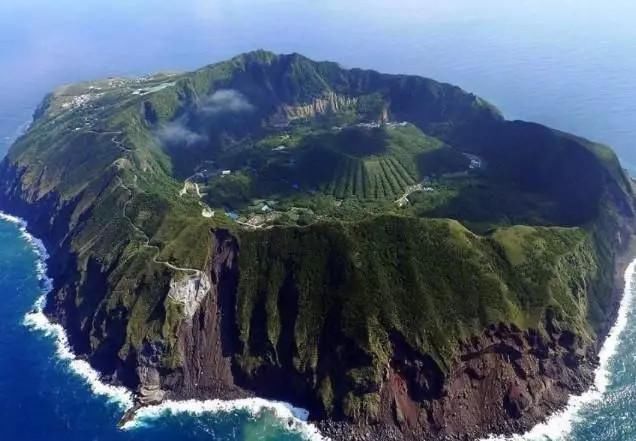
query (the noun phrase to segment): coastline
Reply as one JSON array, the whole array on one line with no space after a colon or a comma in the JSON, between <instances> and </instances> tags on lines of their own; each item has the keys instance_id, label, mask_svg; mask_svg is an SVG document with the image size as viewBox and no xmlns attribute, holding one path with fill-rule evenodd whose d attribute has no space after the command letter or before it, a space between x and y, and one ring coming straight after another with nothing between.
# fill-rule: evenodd
<instances>
[{"instance_id":1,"label":"coastline","mask_svg":"<svg viewBox=\"0 0 636 441\"><path fill-rule=\"evenodd\" d=\"M615 285L615 292L623 294L613 303L618 303L618 307L614 309L615 313L608 320L609 326L602 338L598 353L599 362L595 370L593 382L583 394L570 396L564 408L548 416L544 421L540 421L533 427L523 434L507 435L491 435L479 441L532 441L561 440L571 432L573 424L579 412L587 405L600 401L603 397L609 384L609 365L617 351L621 336L627 324L628 314L635 300L636 292L636 254L634 249L636 245L636 241L633 237L631 242L625 251L618 258L616 264L615 284L618 282L617 274L622 274L622 285Z\"/></svg>"},{"instance_id":2,"label":"coastline","mask_svg":"<svg viewBox=\"0 0 636 441\"><path fill-rule=\"evenodd\" d=\"M49 255L43 242L28 231L28 222L21 218L0 211L0 220L17 225L23 239L30 245L36 256L36 269L42 293L36 300L32 309L25 314L23 324L31 330L40 332L54 341L56 357L67 364L70 371L82 379L94 395L105 397L108 402L116 404L124 412L134 407L134 393L123 386L113 385L103 381L101 374L87 362L73 353L65 329L59 324L53 322L43 313L47 298L53 287L53 280L47 276L47 261ZM245 411L255 418L262 412L269 412L279 420L290 431L298 434L310 441L324 441L328 439L323 437L315 426L307 422L309 413L305 410L287 403L256 398L234 400L193 400L175 401L167 400L160 404L140 407L128 422L122 426L122 430L131 430L142 426L145 422L167 415L183 413L198 415L205 413L228 413L236 411Z\"/></svg>"},{"instance_id":3,"label":"coastline","mask_svg":"<svg viewBox=\"0 0 636 441\"><path fill-rule=\"evenodd\" d=\"M106 397L109 402L115 403L123 410L133 405L133 394L124 387L111 385L100 381L100 374L91 367L89 363L76 356L72 351L65 331L61 325L51 322L43 312L47 295L52 290L53 282L47 275L47 261L49 255L42 241L31 234L28 230L28 223L23 219L0 211L0 220L17 225L22 237L32 248L36 256L36 269L42 293L36 300L31 311L27 312L24 317L23 324L32 330L40 332L54 340L57 358L68 363L69 369L86 383L94 394Z\"/></svg>"},{"instance_id":4,"label":"coastline","mask_svg":"<svg viewBox=\"0 0 636 441\"><path fill-rule=\"evenodd\" d=\"M636 235L630 235L627 244L617 252L614 270L614 286L612 294L612 312L606 319L603 329L599 334L595 352L598 358L594 366L593 377L580 394L570 394L565 402L552 412L521 425L513 426L512 434L510 426L504 427L501 434L478 433L459 435L448 435L432 436L426 440L444 441L564 441L571 430L580 411L590 404L600 401L603 397L609 384L609 364L616 353L621 340L621 335L627 324L628 313L636 300ZM395 440L400 439L394 427L383 427L369 432L369 426L358 426L353 424L328 421L320 421L319 425L324 433L336 440L351 440L386 439ZM369 433L374 435L369 439Z\"/></svg>"},{"instance_id":5,"label":"coastline","mask_svg":"<svg viewBox=\"0 0 636 441\"><path fill-rule=\"evenodd\" d=\"M609 382L608 366L617 350L621 334L627 324L627 314L634 300L636 285L633 281L636 270L636 260L635 255L636 241L632 240L618 256L616 266L613 315L607 319L607 330L600 340L598 350L599 361L594 373L594 381L582 395L571 395L563 409L548 416L523 434L507 435L492 435L481 439L485 441L529 441L549 439L561 439L571 431L572 425L579 411L586 405L601 400ZM329 440L328 435L336 435L333 439L341 439L344 435L352 439L367 439L370 433L368 427L349 424L342 425L328 421L308 422L308 412L287 403L256 398L247 398L234 400L167 400L159 404L139 407L121 429L132 430L162 416L184 413L195 415L241 411L257 416L262 412L269 412L290 430L312 441ZM134 394L127 387L110 384L102 380L102 375L86 361L75 355L71 349L66 332L61 325L53 322L43 312L48 293L52 290L53 282L47 275L47 260L49 255L42 241L29 233L27 221L0 211L0 219L17 225L23 238L30 244L37 256L36 268L41 284L42 294L36 301L33 309L25 314L24 325L54 339L57 357L67 363L70 370L87 384L93 394L105 397L108 402L114 403L124 412L134 407ZM342 433L344 427L350 431ZM388 436L396 434L383 433Z\"/></svg>"}]
</instances>

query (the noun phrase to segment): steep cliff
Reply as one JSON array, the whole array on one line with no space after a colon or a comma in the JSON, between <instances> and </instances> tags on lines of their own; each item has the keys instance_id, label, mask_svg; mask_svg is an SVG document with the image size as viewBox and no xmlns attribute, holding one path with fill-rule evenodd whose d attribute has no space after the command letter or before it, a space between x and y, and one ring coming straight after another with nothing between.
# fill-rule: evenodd
<instances>
[{"instance_id":1,"label":"steep cliff","mask_svg":"<svg viewBox=\"0 0 636 441\"><path fill-rule=\"evenodd\" d=\"M65 327L74 351L88 359L108 380L136 390L139 406L171 398L233 398L256 395L285 400L307 408L326 433L339 440L367 432L372 439L470 436L523 430L565 404L568 395L589 387L599 346L616 312L616 279L631 239L634 207L632 186L610 148L535 124L505 121L493 106L459 88L419 77L342 69L337 64L257 51L189 73L103 81L62 87L43 100L27 133L16 142L0 166L0 208L26 218L33 233L43 239L51 255L49 267L54 284L45 312Z\"/></svg>"},{"instance_id":2,"label":"steep cliff","mask_svg":"<svg viewBox=\"0 0 636 441\"><path fill-rule=\"evenodd\" d=\"M583 392L591 383L599 343L614 309L613 280L615 254L602 257L591 234L581 229L514 227L499 230L484 237L477 236L452 221L421 221L405 218L380 218L348 226L323 226L297 230L274 230L241 234L241 273L237 314L242 351L237 357L237 379L262 395L306 403L315 419L367 423L382 436L387 434L387 426L416 440L425 434L454 435L517 431L528 427L564 404L570 394ZM591 319L591 309L604 307L601 321ZM621 244L613 243L610 249L621 250Z\"/></svg>"}]
</instances>

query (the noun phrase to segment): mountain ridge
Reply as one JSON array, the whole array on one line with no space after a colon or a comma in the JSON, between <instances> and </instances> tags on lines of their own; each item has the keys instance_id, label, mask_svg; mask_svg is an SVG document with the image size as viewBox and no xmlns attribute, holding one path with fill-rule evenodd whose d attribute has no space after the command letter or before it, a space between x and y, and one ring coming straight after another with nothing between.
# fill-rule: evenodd
<instances>
[{"instance_id":1,"label":"mountain ridge","mask_svg":"<svg viewBox=\"0 0 636 441\"><path fill-rule=\"evenodd\" d=\"M617 293L613 275L628 247L633 218L633 190L614 154L606 147L535 124L505 121L492 105L456 87L415 76L387 75L310 60L297 54L284 57L260 50L189 73L99 81L61 88L43 101L28 132L16 142L0 167L1 206L26 218L51 251L54 287L45 312L65 326L75 352L86 356L109 380L136 389L141 404L167 397L236 397L254 393L304 406L332 437L346 439L340 428L360 427L378 439L482 435L523 430L590 385L600 341L615 313ZM485 409L474 404L485 395L489 401Z\"/></svg>"}]
</instances>

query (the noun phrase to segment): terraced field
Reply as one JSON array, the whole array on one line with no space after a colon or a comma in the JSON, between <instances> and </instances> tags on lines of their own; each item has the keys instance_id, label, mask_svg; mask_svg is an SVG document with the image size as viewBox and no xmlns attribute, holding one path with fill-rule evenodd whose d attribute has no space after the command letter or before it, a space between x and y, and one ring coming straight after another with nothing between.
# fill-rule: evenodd
<instances>
[{"instance_id":1,"label":"terraced field","mask_svg":"<svg viewBox=\"0 0 636 441\"><path fill-rule=\"evenodd\" d=\"M331 158L331 161L319 162L312 161L305 166L317 166L332 167L332 170L324 170L323 176L332 176L329 180L320 184L319 189L324 193L339 198L355 197L361 199L385 199L396 198L403 194L405 188L418 182L426 177L424 170L438 170L439 174L446 171L438 162L441 157L454 156L459 166L467 160L462 155L434 138L428 137L413 126L386 129L386 140L381 150L367 155L350 153L365 150L361 148L344 145L337 139L325 138L319 148L323 151L321 156ZM432 155L437 151L443 152L443 155ZM425 167L420 167L424 162L428 162Z\"/></svg>"},{"instance_id":2,"label":"terraced field","mask_svg":"<svg viewBox=\"0 0 636 441\"><path fill-rule=\"evenodd\" d=\"M430 136L410 124L393 123L378 127L359 125L337 128L304 130L297 133L292 130L276 133L254 143L248 142L230 150L217 163L217 171L214 176L199 184L202 192L208 195L205 202L212 207L226 207L240 212L246 209L252 201L261 199L282 202L293 199L295 205L312 205L309 201L320 195L355 203L374 204L394 201L402 197L408 188L425 180L451 172L468 170L469 160L459 151ZM226 168L230 173L224 175L219 172Z\"/></svg>"},{"instance_id":3,"label":"terraced field","mask_svg":"<svg viewBox=\"0 0 636 441\"><path fill-rule=\"evenodd\" d=\"M408 171L405 165L400 162L398 158L389 156L390 157L380 157L363 160L350 158L345 158L339 163L333 179L321 188L324 193L340 198L355 197L365 199L392 198L402 193L404 188L417 182L417 177Z\"/></svg>"}]
</instances>

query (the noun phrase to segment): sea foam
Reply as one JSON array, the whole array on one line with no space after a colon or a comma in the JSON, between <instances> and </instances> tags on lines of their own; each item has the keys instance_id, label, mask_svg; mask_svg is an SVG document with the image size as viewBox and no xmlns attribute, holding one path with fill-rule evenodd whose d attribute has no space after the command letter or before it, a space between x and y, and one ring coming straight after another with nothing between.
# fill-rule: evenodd
<instances>
[{"instance_id":1,"label":"sea foam","mask_svg":"<svg viewBox=\"0 0 636 441\"><path fill-rule=\"evenodd\" d=\"M93 393L106 397L109 402L113 402L123 409L127 409L133 405L132 395L127 389L106 384L100 380L100 374L90 367L89 363L75 356L70 347L66 333L61 325L51 322L43 312L46 300L46 296L53 286L52 281L47 275L46 261L49 256L42 241L29 233L27 229L27 222L20 218L0 212L0 219L17 225L23 238L32 248L37 256L36 269L42 293L35 302L32 310L25 315L23 323L31 329L39 331L54 340L56 348L56 354L59 359L66 363L69 369L87 383Z\"/></svg>"},{"instance_id":2,"label":"sea foam","mask_svg":"<svg viewBox=\"0 0 636 441\"><path fill-rule=\"evenodd\" d=\"M123 429L128 430L144 426L156 419L164 416L182 414L199 415L208 414L244 412L255 418L267 412L285 423L286 429L299 435L305 439L312 441L323 441L327 440L314 425L307 423L308 413L305 409L295 407L287 403L267 400L259 398L248 398L235 400L204 400L166 401L158 405L144 407L138 410L133 419L124 425Z\"/></svg>"},{"instance_id":3,"label":"sea foam","mask_svg":"<svg viewBox=\"0 0 636 441\"><path fill-rule=\"evenodd\" d=\"M616 322L611 329L599 353L599 365L595 373L594 385L583 394L571 396L565 409L553 415L544 422L537 425L525 434L508 437L492 436L485 441L532 441L561 440L571 432L573 423L577 421L580 411L585 406L601 400L609 384L609 365L617 350L621 335L626 326L636 287L634 280L636 259L628 265L624 275L624 292L619 308ZM103 396L123 409L129 409L133 404L133 396L126 388L110 385L100 381L100 374L90 367L89 363L75 356L70 347L65 331L61 325L51 322L43 312L47 293L52 289L52 281L46 274L46 261L49 257L42 241L27 232L27 223L23 219L0 212L0 219L18 225L22 236L33 248L38 257L36 267L43 293L36 301L33 310L25 315L24 324L32 329L40 331L54 339L56 346L56 353L59 358L67 363L70 370L84 380L95 394ZM264 412L270 412L279 419L287 422L288 429L312 441L326 440L314 425L307 423L308 411L286 403L254 398L235 400L204 400L166 401L158 405L145 407L138 410L133 419L124 425L123 429L129 430L145 426L153 420L163 416L184 413L195 415L210 413L230 413L238 411L246 412L255 417Z\"/></svg>"},{"instance_id":4,"label":"sea foam","mask_svg":"<svg viewBox=\"0 0 636 441\"><path fill-rule=\"evenodd\" d=\"M0 212L0 220L16 224L22 236L33 249L37 256L36 270L41 286L42 294L36 301L32 310L25 315L24 324L31 329L36 330L53 339L55 343L57 357L66 364L71 371L85 381L94 394L106 397L108 401L117 404L123 411L133 407L133 395L128 389L107 384L101 381L99 373L92 368L89 363L73 354L65 331L61 325L51 322L43 311L46 301L46 296L52 288L52 281L47 275L46 262L49 256L42 241L30 234L27 229L27 222L20 218ZM287 424L286 428L311 441L322 441L327 440L314 425L307 423L309 413L304 409L293 406L287 403L254 398L235 400L204 400L166 401L158 405L145 407L138 410L133 419L124 425L123 430L132 430L148 425L154 420L163 416L182 413L194 415L209 413L222 413L245 412L255 418L266 411Z\"/></svg>"},{"instance_id":5,"label":"sea foam","mask_svg":"<svg viewBox=\"0 0 636 441\"><path fill-rule=\"evenodd\" d=\"M69 344L67 336L62 326L49 320L43 312L43 307L46 300L45 294L37 300L33 310L25 315L24 323L27 327L41 332L45 335L54 339L56 347L56 354L58 358L67 364L69 369L87 383L91 390L94 394L106 397L108 401L116 404L123 410L130 408L133 404L133 398L131 392L127 389L123 387L110 385L101 381L99 373L92 368L88 362L77 357L72 351Z\"/></svg>"},{"instance_id":6,"label":"sea foam","mask_svg":"<svg viewBox=\"0 0 636 441\"><path fill-rule=\"evenodd\" d=\"M636 286L634 279L636 264L636 259L628 265L624 275L624 291L615 323L609 332L599 354L599 365L595 373L594 383L590 389L582 394L571 396L565 409L551 416L544 422L537 425L525 434L507 437L495 436L488 437L485 441L551 441L564 440L571 431L574 423L580 420L580 412L585 407L601 401L610 382L610 363L616 353L621 339L621 335L627 324Z\"/></svg>"}]
</instances>

